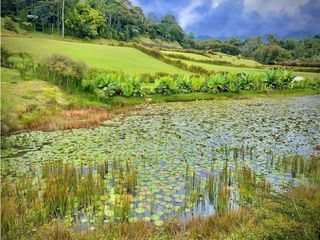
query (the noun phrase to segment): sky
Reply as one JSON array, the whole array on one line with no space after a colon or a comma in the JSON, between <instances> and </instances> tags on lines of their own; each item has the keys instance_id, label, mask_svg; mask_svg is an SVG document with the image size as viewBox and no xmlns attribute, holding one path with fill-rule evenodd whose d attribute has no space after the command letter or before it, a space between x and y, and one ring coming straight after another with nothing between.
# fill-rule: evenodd
<instances>
[{"instance_id":1,"label":"sky","mask_svg":"<svg viewBox=\"0 0 320 240\"><path fill-rule=\"evenodd\" d=\"M186 33L192 32L197 36L226 37L247 37L272 33L280 37L290 33L303 31L313 33L320 33L320 0L132 0L133 5L141 7L147 15L149 12L153 12L158 16L162 16L168 13L174 15Z\"/></svg>"}]
</instances>

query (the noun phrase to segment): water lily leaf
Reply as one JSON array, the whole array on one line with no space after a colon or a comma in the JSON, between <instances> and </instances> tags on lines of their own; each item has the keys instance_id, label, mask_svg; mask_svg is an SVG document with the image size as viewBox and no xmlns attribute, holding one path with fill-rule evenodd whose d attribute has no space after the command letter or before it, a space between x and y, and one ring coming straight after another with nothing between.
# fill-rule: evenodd
<instances>
[{"instance_id":1,"label":"water lily leaf","mask_svg":"<svg viewBox=\"0 0 320 240\"><path fill-rule=\"evenodd\" d=\"M135 212L139 214L143 214L145 211L145 209L143 208L137 208L136 207Z\"/></svg>"}]
</instances>

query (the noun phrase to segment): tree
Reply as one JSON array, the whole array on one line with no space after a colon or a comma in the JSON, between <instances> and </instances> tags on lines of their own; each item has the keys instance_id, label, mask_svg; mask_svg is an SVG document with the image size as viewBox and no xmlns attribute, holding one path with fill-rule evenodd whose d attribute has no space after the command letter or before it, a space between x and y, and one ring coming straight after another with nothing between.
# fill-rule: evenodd
<instances>
[{"instance_id":1,"label":"tree","mask_svg":"<svg viewBox=\"0 0 320 240\"><path fill-rule=\"evenodd\" d=\"M261 37L256 37L250 38L246 40L245 41L240 48L241 54L247 57L252 57L252 53L258 48L262 46L263 46L263 44L261 40Z\"/></svg>"},{"instance_id":2,"label":"tree","mask_svg":"<svg viewBox=\"0 0 320 240\"><path fill-rule=\"evenodd\" d=\"M96 9L91 8L89 4L79 3L73 11L69 12L65 23L67 32L71 35L83 38L87 37L90 38L95 38L99 36L101 31L105 28L105 20L99 11L95 10Z\"/></svg>"},{"instance_id":3,"label":"tree","mask_svg":"<svg viewBox=\"0 0 320 240\"><path fill-rule=\"evenodd\" d=\"M65 0L62 0L62 19L61 17L62 25L62 38L64 38L65 30L65 25L64 20L65 8L64 10L65 6Z\"/></svg>"},{"instance_id":4,"label":"tree","mask_svg":"<svg viewBox=\"0 0 320 240\"><path fill-rule=\"evenodd\" d=\"M276 44L277 44L277 39L275 35L273 34L267 34L267 40L269 45Z\"/></svg>"},{"instance_id":5,"label":"tree","mask_svg":"<svg viewBox=\"0 0 320 240\"><path fill-rule=\"evenodd\" d=\"M230 44L224 43L225 44L221 44L220 47L222 53L224 53L232 55L236 55L240 54L240 52L239 48L235 46Z\"/></svg>"},{"instance_id":6,"label":"tree","mask_svg":"<svg viewBox=\"0 0 320 240\"><path fill-rule=\"evenodd\" d=\"M266 45L255 50L255 51L253 54L254 58L258 61L264 64L273 64L277 62L277 61L281 61L285 60L290 59L290 54L284 49L277 45Z\"/></svg>"}]
</instances>

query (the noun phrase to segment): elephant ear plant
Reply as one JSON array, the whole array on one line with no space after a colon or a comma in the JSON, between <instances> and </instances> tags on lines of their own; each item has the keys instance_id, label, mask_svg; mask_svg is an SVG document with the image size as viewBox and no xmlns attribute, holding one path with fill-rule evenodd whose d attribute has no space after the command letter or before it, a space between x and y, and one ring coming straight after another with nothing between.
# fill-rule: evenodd
<instances>
[{"instance_id":1,"label":"elephant ear plant","mask_svg":"<svg viewBox=\"0 0 320 240\"><path fill-rule=\"evenodd\" d=\"M156 86L154 90L157 94L167 95L175 93L176 89L176 84L172 77L170 76L160 77L156 82Z\"/></svg>"},{"instance_id":2,"label":"elephant ear plant","mask_svg":"<svg viewBox=\"0 0 320 240\"><path fill-rule=\"evenodd\" d=\"M143 96L142 92L142 88L140 79L136 76L126 75L124 79L121 84L121 92L124 96L128 97L132 96L137 97L141 97Z\"/></svg>"},{"instance_id":3,"label":"elephant ear plant","mask_svg":"<svg viewBox=\"0 0 320 240\"><path fill-rule=\"evenodd\" d=\"M177 92L182 93L190 93L192 90L192 83L190 77L187 75L181 75L177 78L176 83L177 81Z\"/></svg>"},{"instance_id":4,"label":"elephant ear plant","mask_svg":"<svg viewBox=\"0 0 320 240\"><path fill-rule=\"evenodd\" d=\"M295 77L294 73L291 71L286 69L282 69L281 71L280 69L279 76L279 89L284 89L288 88Z\"/></svg>"},{"instance_id":5,"label":"elephant ear plant","mask_svg":"<svg viewBox=\"0 0 320 240\"><path fill-rule=\"evenodd\" d=\"M228 80L226 75L222 74L217 74L213 75L210 75L207 80L207 88L209 93L215 93L228 91Z\"/></svg>"},{"instance_id":6,"label":"elephant ear plant","mask_svg":"<svg viewBox=\"0 0 320 240\"><path fill-rule=\"evenodd\" d=\"M84 81L83 82L83 86L85 90L91 91L95 93L99 98L107 98L115 96L121 93L121 87L120 83L112 73L103 73L95 72L93 73L88 75Z\"/></svg>"}]
</instances>

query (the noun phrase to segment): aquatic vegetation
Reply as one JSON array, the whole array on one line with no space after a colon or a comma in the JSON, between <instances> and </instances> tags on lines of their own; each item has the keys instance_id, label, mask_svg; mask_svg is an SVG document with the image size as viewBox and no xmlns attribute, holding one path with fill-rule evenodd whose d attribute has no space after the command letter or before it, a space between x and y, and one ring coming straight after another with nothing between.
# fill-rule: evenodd
<instances>
[{"instance_id":1,"label":"aquatic vegetation","mask_svg":"<svg viewBox=\"0 0 320 240\"><path fill-rule=\"evenodd\" d=\"M148 106L130 116L119 116L94 129L81 129L68 131L24 133L2 138L1 177L3 181L1 188L2 196L1 212L2 216L1 229L7 233L7 238L16 239L18 234L23 235L40 226L58 221L72 229L95 231L102 226L116 227L142 223L154 227L167 228L167 222L178 220L181 229L185 228L185 223L194 218L210 216L248 207L253 207L267 196L279 194L286 191L288 187L319 182L319 160L316 149L319 136L317 119L319 106L317 97L304 97L268 100L214 101L209 102L179 103Z\"/></svg>"}]
</instances>

